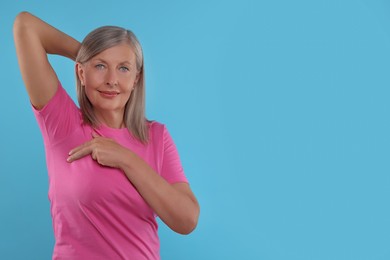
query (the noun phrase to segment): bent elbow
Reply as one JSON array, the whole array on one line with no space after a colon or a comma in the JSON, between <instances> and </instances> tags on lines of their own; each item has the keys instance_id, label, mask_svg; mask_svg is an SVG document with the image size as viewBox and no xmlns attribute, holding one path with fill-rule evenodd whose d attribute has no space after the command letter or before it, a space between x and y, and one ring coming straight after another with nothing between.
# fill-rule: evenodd
<instances>
[{"instance_id":1,"label":"bent elbow","mask_svg":"<svg viewBox=\"0 0 390 260\"><path fill-rule=\"evenodd\" d=\"M190 223L189 223L178 232L179 233L183 235L188 235L194 231L197 226L197 221L195 221Z\"/></svg>"},{"instance_id":2,"label":"bent elbow","mask_svg":"<svg viewBox=\"0 0 390 260\"><path fill-rule=\"evenodd\" d=\"M197 226L200 212L199 206L198 205L194 213L190 214L187 217L185 221L184 221L174 229L173 230L178 233L183 235L187 235L193 232Z\"/></svg>"},{"instance_id":3,"label":"bent elbow","mask_svg":"<svg viewBox=\"0 0 390 260\"><path fill-rule=\"evenodd\" d=\"M20 12L15 18L13 26L14 31L16 31L21 28L22 28L28 24L27 20L31 17L31 14L29 12L23 11L24 12Z\"/></svg>"},{"instance_id":4,"label":"bent elbow","mask_svg":"<svg viewBox=\"0 0 390 260\"><path fill-rule=\"evenodd\" d=\"M28 12L24 11L22 12L20 12L16 17L14 21L13 28L13 32L15 39L21 39L28 33L32 30L34 26L33 23L33 15Z\"/></svg>"}]
</instances>

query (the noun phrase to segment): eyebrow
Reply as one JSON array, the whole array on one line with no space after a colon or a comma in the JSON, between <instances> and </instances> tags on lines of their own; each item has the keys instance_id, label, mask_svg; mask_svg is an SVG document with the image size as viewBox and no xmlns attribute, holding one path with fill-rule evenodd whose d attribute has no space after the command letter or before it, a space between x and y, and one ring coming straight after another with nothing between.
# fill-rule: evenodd
<instances>
[{"instance_id":1,"label":"eyebrow","mask_svg":"<svg viewBox=\"0 0 390 260\"><path fill-rule=\"evenodd\" d=\"M90 61L100 62L108 64L109 63L104 60L105 59L98 58L94 58ZM119 64L125 64L132 65L132 64L131 62L126 60L126 61L119 62Z\"/></svg>"}]
</instances>

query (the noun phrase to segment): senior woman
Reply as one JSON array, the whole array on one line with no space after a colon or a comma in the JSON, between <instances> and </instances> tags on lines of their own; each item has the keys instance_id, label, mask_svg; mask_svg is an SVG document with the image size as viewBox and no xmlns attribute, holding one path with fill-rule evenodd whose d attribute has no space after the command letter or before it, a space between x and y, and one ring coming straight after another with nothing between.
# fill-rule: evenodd
<instances>
[{"instance_id":1,"label":"senior woman","mask_svg":"<svg viewBox=\"0 0 390 260\"><path fill-rule=\"evenodd\" d=\"M29 13L23 12L16 17L14 25L14 37L21 73L39 126L43 135L49 179L49 194L55 239L53 259L160 259L156 215L173 230L182 234L188 234L196 227L199 214L199 206L184 174L174 142L163 124L145 118L145 93L143 56L141 47L137 39L131 31L115 26L100 27L88 34L81 44L76 40ZM78 107L65 91L47 58L47 54L57 54L74 60L77 83Z\"/></svg>"}]
</instances>

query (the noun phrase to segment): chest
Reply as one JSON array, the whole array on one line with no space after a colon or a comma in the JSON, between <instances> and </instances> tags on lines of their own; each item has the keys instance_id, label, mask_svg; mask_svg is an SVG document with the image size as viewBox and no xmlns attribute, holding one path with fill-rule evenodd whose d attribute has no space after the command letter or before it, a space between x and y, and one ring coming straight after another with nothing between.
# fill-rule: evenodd
<instances>
[{"instance_id":1,"label":"chest","mask_svg":"<svg viewBox=\"0 0 390 260\"><path fill-rule=\"evenodd\" d=\"M67 155L70 150L90 140L91 136L89 131L77 131L73 134L64 142L58 144L52 148L49 168L49 175L50 181L49 196L52 202L58 207L88 207L90 211L95 211L100 214L104 211L114 209L119 210L131 210L142 216L152 214L151 210L142 197L126 176L122 170L99 165L90 155L84 157L71 163L66 162ZM153 168L158 171L158 164L154 154L150 152L150 147L137 145L131 140L122 140L125 138L120 138L115 140L123 146L135 152L149 164Z\"/></svg>"}]
</instances>

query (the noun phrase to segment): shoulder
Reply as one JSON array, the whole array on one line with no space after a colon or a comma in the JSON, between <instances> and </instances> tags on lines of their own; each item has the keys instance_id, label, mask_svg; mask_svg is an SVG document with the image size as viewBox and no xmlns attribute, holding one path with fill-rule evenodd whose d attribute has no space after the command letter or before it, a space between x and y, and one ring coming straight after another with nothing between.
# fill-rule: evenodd
<instances>
[{"instance_id":1,"label":"shoulder","mask_svg":"<svg viewBox=\"0 0 390 260\"><path fill-rule=\"evenodd\" d=\"M66 138L77 129L81 126L83 122L82 117L80 111L72 99L65 90L62 86L60 82L58 82L58 87L55 94L48 102L44 107L39 110L33 107L33 110L44 137L45 141L52 144L56 143L60 140L64 140Z\"/></svg>"},{"instance_id":2,"label":"shoulder","mask_svg":"<svg viewBox=\"0 0 390 260\"><path fill-rule=\"evenodd\" d=\"M169 135L166 125L160 122L156 121L148 121L147 124L148 124L149 134L149 142L155 144L161 144L165 143L166 137L167 139L167 135Z\"/></svg>"},{"instance_id":3,"label":"shoulder","mask_svg":"<svg viewBox=\"0 0 390 260\"><path fill-rule=\"evenodd\" d=\"M166 128L165 124L161 123L157 121L148 121L147 124L149 129L149 133L152 134L159 134L157 133L163 134L165 130L166 132Z\"/></svg>"},{"instance_id":4,"label":"shoulder","mask_svg":"<svg viewBox=\"0 0 390 260\"><path fill-rule=\"evenodd\" d=\"M63 115L69 112L69 109L72 109L79 113L79 109L76 105L75 103L63 87L61 83L61 82L58 81L56 91L54 95L43 107L38 109L34 107L33 108L34 111L40 114L46 114L52 112L57 113L62 116Z\"/></svg>"}]
</instances>

